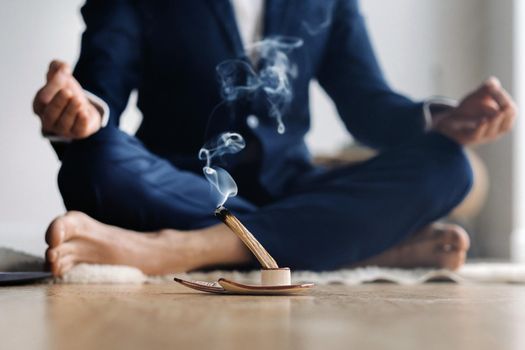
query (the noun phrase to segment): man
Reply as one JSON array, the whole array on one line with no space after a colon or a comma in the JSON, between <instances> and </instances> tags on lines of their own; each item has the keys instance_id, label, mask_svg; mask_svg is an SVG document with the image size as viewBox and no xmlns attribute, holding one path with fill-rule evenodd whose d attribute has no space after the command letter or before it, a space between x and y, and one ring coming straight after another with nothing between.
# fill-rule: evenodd
<instances>
[{"instance_id":1,"label":"man","mask_svg":"<svg viewBox=\"0 0 525 350\"><path fill-rule=\"evenodd\" d=\"M320 270L367 264L404 267L431 266L455 269L463 264L469 244L468 235L458 226L432 224L456 206L470 190L472 174L461 146L492 141L511 130L516 114L515 104L496 79L491 77L456 106L431 101L415 103L389 89L376 62L356 0L257 0L200 0L194 1L88 0L82 11L86 24L80 57L73 74L64 62L52 61L45 86L35 96L34 111L41 119L43 132L71 140L52 143L62 161L58 182L68 213L52 221L47 233L47 258L55 275L62 275L79 262L132 265L151 275L216 266L251 265L253 259L239 240L212 216L215 203L196 154L209 135L218 135L222 124L244 136L247 148L230 160L226 166L239 185L239 195L226 203L280 263L294 268ZM216 109L222 100L215 75L216 66L225 60L238 58L256 66L243 48L254 41L276 35L301 37L304 45L289 55L299 73L291 82L294 95L285 113L286 132L280 136L266 106L258 98ZM334 101L348 130L360 141L380 151L378 156L364 163L328 171L313 165L303 139L309 127L308 83L316 78ZM133 89L138 89L143 122L134 138L118 130L119 118ZM236 109L236 120L229 120L228 108ZM208 118L214 110L214 124ZM257 123L249 122L256 115Z\"/></svg>"}]
</instances>

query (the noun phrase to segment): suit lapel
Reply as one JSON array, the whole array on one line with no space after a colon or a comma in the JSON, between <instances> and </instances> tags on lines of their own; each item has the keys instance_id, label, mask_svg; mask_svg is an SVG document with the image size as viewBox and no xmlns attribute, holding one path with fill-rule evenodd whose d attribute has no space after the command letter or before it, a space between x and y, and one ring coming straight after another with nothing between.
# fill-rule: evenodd
<instances>
[{"instance_id":1,"label":"suit lapel","mask_svg":"<svg viewBox=\"0 0 525 350\"><path fill-rule=\"evenodd\" d=\"M224 33L229 45L234 52L236 57L241 57L245 54L241 38L239 32L232 6L229 0L206 0L215 16L217 21Z\"/></svg>"}]
</instances>

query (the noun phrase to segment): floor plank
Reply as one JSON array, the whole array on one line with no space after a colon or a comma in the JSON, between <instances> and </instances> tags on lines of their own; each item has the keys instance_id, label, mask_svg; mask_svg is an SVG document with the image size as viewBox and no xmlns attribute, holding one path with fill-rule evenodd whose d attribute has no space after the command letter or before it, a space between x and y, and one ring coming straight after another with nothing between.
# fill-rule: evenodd
<instances>
[{"instance_id":1,"label":"floor plank","mask_svg":"<svg viewBox=\"0 0 525 350\"><path fill-rule=\"evenodd\" d=\"M440 283L415 286L401 286L390 284L374 284L350 287L344 286L318 286L310 295L265 297L208 295L189 290L175 284L143 285L45 285L0 288L0 331L1 349L241 349L428 349L525 349L525 285L459 285Z\"/></svg>"}]
</instances>

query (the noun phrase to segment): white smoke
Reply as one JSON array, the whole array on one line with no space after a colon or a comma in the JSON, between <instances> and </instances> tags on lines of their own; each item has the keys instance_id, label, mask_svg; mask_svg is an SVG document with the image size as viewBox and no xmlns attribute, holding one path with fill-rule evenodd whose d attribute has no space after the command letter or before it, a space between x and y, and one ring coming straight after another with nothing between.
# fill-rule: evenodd
<instances>
[{"instance_id":1,"label":"white smoke","mask_svg":"<svg viewBox=\"0 0 525 350\"><path fill-rule=\"evenodd\" d=\"M315 36L319 34L324 30L330 27L333 19L333 14L335 5L335 1L334 3L327 7L323 4L317 9L315 9L315 16L308 21L302 21L301 23L306 32L311 36Z\"/></svg>"},{"instance_id":2,"label":"white smoke","mask_svg":"<svg viewBox=\"0 0 525 350\"><path fill-rule=\"evenodd\" d=\"M268 116L276 120L278 133L283 134L286 130L283 118L283 114L294 96L290 81L298 75L296 66L291 65L289 58L289 53L303 45L302 39L294 37L274 36L255 43L247 48L250 55L256 59L255 66L259 68L257 72L247 61L236 59L223 61L216 68L220 83L222 96L225 101L233 102L242 97L247 97L262 90L269 104Z\"/></svg>"},{"instance_id":3,"label":"white smoke","mask_svg":"<svg viewBox=\"0 0 525 350\"><path fill-rule=\"evenodd\" d=\"M255 57L257 70L247 61L238 59L226 60L217 65L216 69L220 84L223 101L219 106L224 103L234 103L241 98L249 98L262 91L269 105L268 116L276 120L278 133L283 134L286 130L282 115L293 98L293 93L290 80L298 76L297 67L290 65L289 53L303 45L302 39L291 37L277 36L260 41L247 48L251 57ZM246 145L244 139L239 133L225 132L205 144L199 151L199 159L206 162L203 171L205 177L216 190L220 196L216 207L224 205L228 198L236 196L238 192L238 188L233 178L225 169L214 164L215 160L226 154L234 154L240 152ZM253 127L257 127L260 122L253 117L246 120ZM212 113L212 118L218 105Z\"/></svg>"},{"instance_id":4,"label":"white smoke","mask_svg":"<svg viewBox=\"0 0 525 350\"><path fill-rule=\"evenodd\" d=\"M218 207L223 205L229 197L233 197L237 195L238 189L234 180L226 170L213 164L214 160L221 157L226 154L234 154L240 152L246 145L244 140L241 135L237 133L226 132L221 134L215 139L209 142L202 147L199 152L199 160L206 160L206 164L203 168L204 175L210 184L216 189L220 196L217 206Z\"/></svg>"}]
</instances>

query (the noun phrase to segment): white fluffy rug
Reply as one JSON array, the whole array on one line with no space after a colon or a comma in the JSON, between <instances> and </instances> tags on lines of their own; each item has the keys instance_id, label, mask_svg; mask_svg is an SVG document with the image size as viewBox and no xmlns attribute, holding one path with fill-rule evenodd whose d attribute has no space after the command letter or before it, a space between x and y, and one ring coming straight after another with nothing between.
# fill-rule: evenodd
<instances>
[{"instance_id":1,"label":"white fluffy rug","mask_svg":"<svg viewBox=\"0 0 525 350\"><path fill-rule=\"evenodd\" d=\"M312 282L320 285L327 284L337 284L354 285L366 283L383 281L407 285L419 284L431 281L442 280L459 283L525 283L525 264L497 263L468 263L458 271L454 272L444 270L422 269L399 269L372 267L349 269L318 273L306 271L297 271L292 273L293 282ZM249 283L256 283L259 279L259 271L246 272L228 271L197 272L186 274L177 274L161 276L147 276L135 268L124 266L78 264L62 278L53 280L57 283L92 284L132 284L172 282L174 276L194 280L215 281L222 277ZM37 257L0 247L0 271L38 271L44 269L44 262L42 258Z\"/></svg>"}]
</instances>

